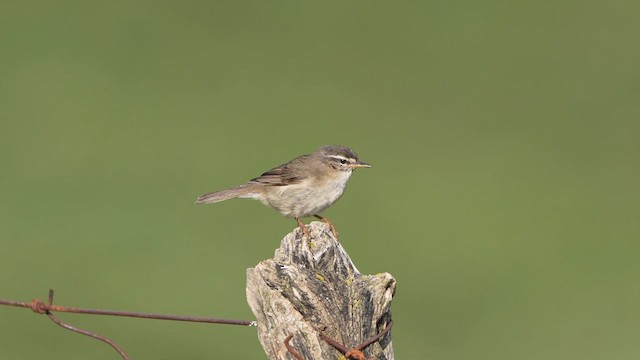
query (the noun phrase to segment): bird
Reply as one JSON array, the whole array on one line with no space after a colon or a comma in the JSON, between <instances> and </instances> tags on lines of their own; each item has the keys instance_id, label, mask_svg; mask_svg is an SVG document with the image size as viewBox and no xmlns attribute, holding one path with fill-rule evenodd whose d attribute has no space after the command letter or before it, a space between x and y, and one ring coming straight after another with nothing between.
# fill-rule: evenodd
<instances>
[{"instance_id":1,"label":"bird","mask_svg":"<svg viewBox=\"0 0 640 360\"><path fill-rule=\"evenodd\" d=\"M293 218L297 223L303 235L311 238L309 231L301 218L313 216L328 224L333 235L337 240L338 234L332 222L327 218L320 215L321 212L331 206L343 195L348 181L355 169L373 167L368 163L361 161L356 153L348 147L340 145L327 145L319 148L315 152L297 157L286 163L271 169L243 184L230 188L204 194L198 197L195 204L215 203L234 198L245 198L258 200L289 218Z\"/></svg>"}]
</instances>

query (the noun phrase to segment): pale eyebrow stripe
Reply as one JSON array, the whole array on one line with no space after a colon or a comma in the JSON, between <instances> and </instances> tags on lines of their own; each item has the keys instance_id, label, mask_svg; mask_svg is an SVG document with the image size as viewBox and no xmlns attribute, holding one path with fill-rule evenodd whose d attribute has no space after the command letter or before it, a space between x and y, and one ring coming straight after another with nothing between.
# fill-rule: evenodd
<instances>
[{"instance_id":1,"label":"pale eyebrow stripe","mask_svg":"<svg viewBox=\"0 0 640 360\"><path fill-rule=\"evenodd\" d=\"M328 155L328 157L329 157L340 160L345 160L351 162L354 160L340 155Z\"/></svg>"}]
</instances>

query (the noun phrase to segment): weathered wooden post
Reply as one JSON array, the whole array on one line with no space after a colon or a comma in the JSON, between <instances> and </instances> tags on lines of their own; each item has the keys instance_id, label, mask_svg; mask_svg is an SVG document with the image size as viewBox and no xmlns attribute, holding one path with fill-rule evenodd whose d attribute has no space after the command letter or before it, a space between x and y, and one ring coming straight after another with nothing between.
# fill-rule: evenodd
<instances>
[{"instance_id":1,"label":"weathered wooden post","mask_svg":"<svg viewBox=\"0 0 640 360\"><path fill-rule=\"evenodd\" d=\"M362 359L362 354L369 359L394 360L390 328L392 322L390 308L396 285L395 279L389 274L361 275L340 243L332 236L328 225L320 222L314 222L307 226L311 234L311 239L304 238L298 228L284 237L273 259L261 261L256 267L247 269L247 300L257 320L259 339L269 359L296 359L295 351L305 360L343 359L347 350L363 350L361 355L357 351L348 354L350 359ZM327 339L345 345L341 352L328 343ZM372 343L362 349L356 349L359 345L363 347L368 342ZM290 350L284 344L287 337Z\"/></svg>"}]
</instances>

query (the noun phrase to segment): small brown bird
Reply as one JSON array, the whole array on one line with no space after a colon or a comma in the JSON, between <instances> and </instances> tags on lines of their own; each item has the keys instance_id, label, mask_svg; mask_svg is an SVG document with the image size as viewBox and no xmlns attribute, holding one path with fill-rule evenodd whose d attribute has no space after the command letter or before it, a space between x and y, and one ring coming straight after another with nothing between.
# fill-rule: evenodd
<instances>
[{"instance_id":1,"label":"small brown bird","mask_svg":"<svg viewBox=\"0 0 640 360\"><path fill-rule=\"evenodd\" d=\"M337 239L337 232L330 220L319 215L324 210L336 202L342 195L349 179L354 169L371 167L372 166L359 160L357 154L347 147L339 145L331 145L322 147L313 153L300 156L282 165L268 171L244 184L224 190L208 193L198 197L195 204L214 203L234 198L246 198L259 200L264 204L278 211L286 217L290 217L295 219L304 235L310 238L309 232L305 225L300 219L309 216L315 216L329 225L333 234Z\"/></svg>"}]
</instances>

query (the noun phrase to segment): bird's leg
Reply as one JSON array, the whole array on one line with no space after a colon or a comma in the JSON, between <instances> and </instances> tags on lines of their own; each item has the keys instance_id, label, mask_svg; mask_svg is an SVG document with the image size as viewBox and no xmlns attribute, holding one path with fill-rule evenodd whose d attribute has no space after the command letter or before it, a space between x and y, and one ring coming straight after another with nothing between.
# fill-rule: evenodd
<instances>
[{"instance_id":1,"label":"bird's leg","mask_svg":"<svg viewBox=\"0 0 640 360\"><path fill-rule=\"evenodd\" d=\"M329 225L330 229L336 240L338 239L338 233L335 227L330 220L330 219L327 218L319 215L313 215L317 218Z\"/></svg>"},{"instance_id":2,"label":"bird's leg","mask_svg":"<svg viewBox=\"0 0 640 360\"><path fill-rule=\"evenodd\" d=\"M299 219L297 218L294 219L297 221L299 227L303 234L303 238L305 236L307 236L308 239L311 239L311 236L309 231L305 224Z\"/></svg>"}]
</instances>

